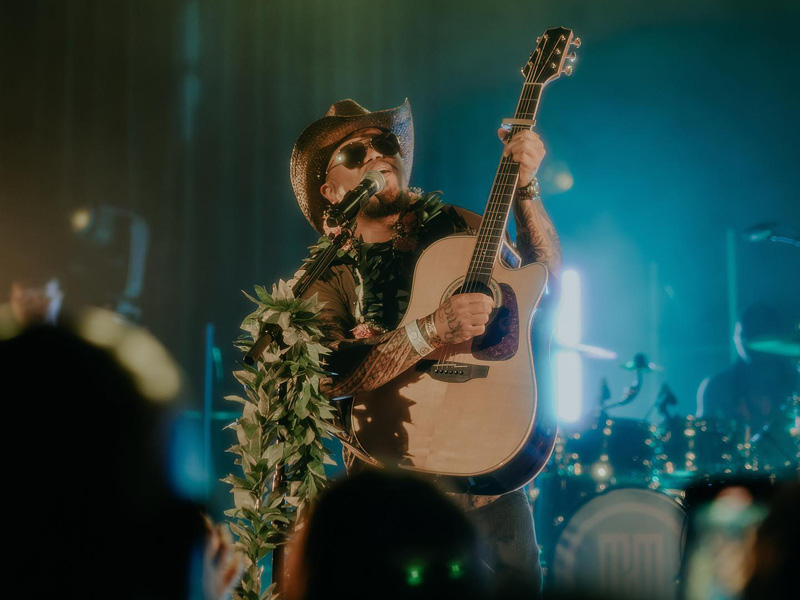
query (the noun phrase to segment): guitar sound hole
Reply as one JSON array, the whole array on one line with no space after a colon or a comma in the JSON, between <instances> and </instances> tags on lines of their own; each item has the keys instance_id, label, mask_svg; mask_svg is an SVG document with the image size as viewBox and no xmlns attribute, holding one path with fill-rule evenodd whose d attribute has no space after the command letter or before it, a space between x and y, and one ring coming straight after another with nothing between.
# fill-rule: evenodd
<instances>
[{"instance_id":1,"label":"guitar sound hole","mask_svg":"<svg viewBox=\"0 0 800 600\"><path fill-rule=\"evenodd\" d=\"M486 295L496 301L492 289L484 283L475 281L476 282L470 282L463 285L455 290L452 295L468 293L480 293Z\"/></svg>"}]
</instances>

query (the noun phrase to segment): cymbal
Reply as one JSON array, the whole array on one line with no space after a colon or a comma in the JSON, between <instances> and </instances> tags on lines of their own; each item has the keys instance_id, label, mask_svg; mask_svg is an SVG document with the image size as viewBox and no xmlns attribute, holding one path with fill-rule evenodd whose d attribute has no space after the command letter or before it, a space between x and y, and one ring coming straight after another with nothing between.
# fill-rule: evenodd
<instances>
[{"instance_id":1,"label":"cymbal","mask_svg":"<svg viewBox=\"0 0 800 600\"><path fill-rule=\"evenodd\" d=\"M618 354L611 350L600 347L583 344L567 344L556 341L554 344L554 350L559 351L571 351L576 352L585 358L599 360L612 360L618 358Z\"/></svg>"},{"instance_id":2,"label":"cymbal","mask_svg":"<svg viewBox=\"0 0 800 600\"><path fill-rule=\"evenodd\" d=\"M745 345L748 349L763 353L795 358L800 358L800 331L790 335L774 335L760 336L746 342Z\"/></svg>"}]
</instances>

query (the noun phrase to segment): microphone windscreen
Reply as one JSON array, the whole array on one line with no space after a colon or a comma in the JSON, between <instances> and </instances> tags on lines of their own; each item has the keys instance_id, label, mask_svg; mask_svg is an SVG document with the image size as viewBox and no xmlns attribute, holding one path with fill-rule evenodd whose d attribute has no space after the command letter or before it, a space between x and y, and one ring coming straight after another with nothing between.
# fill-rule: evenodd
<instances>
[{"instance_id":1,"label":"microphone windscreen","mask_svg":"<svg viewBox=\"0 0 800 600\"><path fill-rule=\"evenodd\" d=\"M743 238L748 241L757 242L765 240L771 236L777 224L776 222L764 222L749 228L743 234Z\"/></svg>"},{"instance_id":2,"label":"microphone windscreen","mask_svg":"<svg viewBox=\"0 0 800 600\"><path fill-rule=\"evenodd\" d=\"M386 182L383 174L375 170L371 170L366 172L363 179L370 179L376 183L377 187L374 193L376 194L382 192L386 185Z\"/></svg>"}]
</instances>

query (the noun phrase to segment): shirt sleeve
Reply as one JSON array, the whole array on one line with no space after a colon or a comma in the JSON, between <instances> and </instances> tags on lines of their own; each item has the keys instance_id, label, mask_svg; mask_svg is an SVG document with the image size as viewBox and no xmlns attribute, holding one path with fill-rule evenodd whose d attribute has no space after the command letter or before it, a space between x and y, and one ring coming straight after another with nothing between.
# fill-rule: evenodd
<instances>
[{"instance_id":1,"label":"shirt sleeve","mask_svg":"<svg viewBox=\"0 0 800 600\"><path fill-rule=\"evenodd\" d=\"M356 299L356 283L352 272L346 266L335 266L311 286L304 297L309 297L317 294L318 301L323 305L320 312L320 329L323 335L322 341L332 352L327 358L327 367L333 374L334 381L350 374L362 363L368 353L378 342L380 338L355 339L351 331L355 327L354 310Z\"/></svg>"}]
</instances>

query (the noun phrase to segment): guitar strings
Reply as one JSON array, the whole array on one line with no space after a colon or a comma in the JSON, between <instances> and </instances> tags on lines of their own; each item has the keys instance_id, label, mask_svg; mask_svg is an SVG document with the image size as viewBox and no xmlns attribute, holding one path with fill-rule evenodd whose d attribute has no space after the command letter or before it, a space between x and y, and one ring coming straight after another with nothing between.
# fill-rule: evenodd
<instances>
[{"instance_id":1,"label":"guitar strings","mask_svg":"<svg viewBox=\"0 0 800 600\"><path fill-rule=\"evenodd\" d=\"M477 263L481 264L481 271L486 268L486 252L490 245L492 237L497 238L497 246L491 254L492 258L489 270L490 276L498 252L503 242L503 233L507 224L508 215L513 197L513 193L494 192L499 187L504 190L508 185L515 187L518 174L518 165L505 156L501 161L495 179L495 184L489 200L489 206L479 229L477 241L462 288L464 292L477 291L481 273L477 273ZM517 118L533 118L543 85L526 79L523 91L518 102L516 113ZM531 70L535 81L543 71L547 61L552 57L555 46L546 60L542 62L542 53L540 52ZM445 350L439 361L435 364L436 368L456 365L445 362L455 354L455 348ZM513 125L510 132L512 136L523 130L525 126ZM503 216L500 235L497 237L498 221ZM531 104L534 99L537 100L531 110ZM504 195L509 201L503 201Z\"/></svg>"},{"instance_id":2,"label":"guitar strings","mask_svg":"<svg viewBox=\"0 0 800 600\"><path fill-rule=\"evenodd\" d=\"M482 224L476 249L473 255L465 282L465 287L471 287L476 282L468 276L474 273L476 259L485 261L485 257L481 259L481 252L485 252L491 242L491 233L496 233L498 217L505 216L507 219L507 213L510 203L498 202L498 194L492 193L486 215L491 223L489 227L484 227L486 219ZM530 109L531 102L537 94L541 93L541 85L526 79L525 84L531 86L530 90L524 88L519 100L516 113L518 117L532 116L535 111ZM503 158L496 175L497 187L503 188L515 185L516 181L514 177L518 176L518 165L507 158ZM537 62L531 68L535 80L541 74L545 64L551 57L556 48L553 48L545 61L541 61L541 52L537 58ZM526 126L512 126L512 136L522 130ZM499 193L501 201L503 193ZM528 108L523 112L522 107ZM537 73L536 68L541 65ZM505 194L510 198L511 194Z\"/></svg>"}]
</instances>

